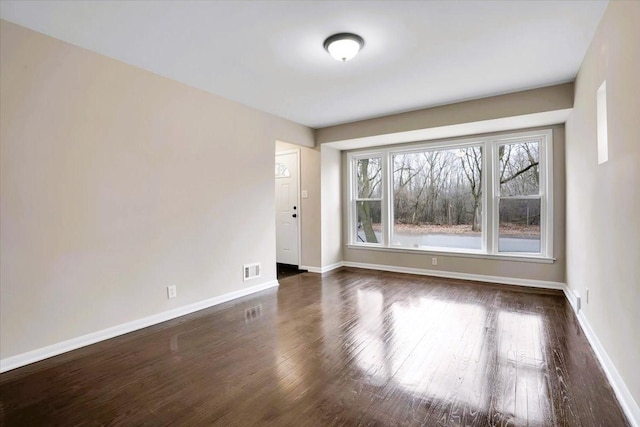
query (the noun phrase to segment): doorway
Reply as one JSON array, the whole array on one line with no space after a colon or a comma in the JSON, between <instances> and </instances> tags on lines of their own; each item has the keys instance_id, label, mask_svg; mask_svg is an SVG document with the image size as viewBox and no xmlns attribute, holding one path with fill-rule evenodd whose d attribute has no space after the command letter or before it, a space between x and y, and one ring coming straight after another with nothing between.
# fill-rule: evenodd
<instances>
[{"instance_id":1,"label":"doorway","mask_svg":"<svg viewBox=\"0 0 640 427\"><path fill-rule=\"evenodd\" d=\"M299 150L290 150L276 153L275 160L275 195L276 217L276 263L298 269L300 263L300 251L299 224L300 218L299 197Z\"/></svg>"}]
</instances>

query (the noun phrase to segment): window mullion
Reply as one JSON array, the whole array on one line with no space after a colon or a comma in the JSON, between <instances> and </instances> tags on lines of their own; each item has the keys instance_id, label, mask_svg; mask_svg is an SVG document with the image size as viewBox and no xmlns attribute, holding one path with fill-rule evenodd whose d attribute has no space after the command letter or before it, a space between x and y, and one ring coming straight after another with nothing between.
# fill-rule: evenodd
<instances>
[{"instance_id":1,"label":"window mullion","mask_svg":"<svg viewBox=\"0 0 640 427\"><path fill-rule=\"evenodd\" d=\"M486 161L485 184L483 201L486 207L484 236L486 245L485 249L488 254L495 254L495 184L496 175L494 170L495 168L495 163L494 144L492 140L485 142L485 155Z\"/></svg>"},{"instance_id":2,"label":"window mullion","mask_svg":"<svg viewBox=\"0 0 640 427\"><path fill-rule=\"evenodd\" d=\"M532 200L538 199L542 199L544 195L540 194L536 194L532 195L524 195L506 196L502 196L498 195L498 198L505 200L512 199L534 199Z\"/></svg>"},{"instance_id":3,"label":"window mullion","mask_svg":"<svg viewBox=\"0 0 640 427\"><path fill-rule=\"evenodd\" d=\"M350 210L349 221L350 239L352 243L358 243L357 235L358 231L355 225L357 221L357 184L356 167L355 162L357 161L355 157L352 157L349 162L350 174L350 181L351 181L349 185L350 189Z\"/></svg>"},{"instance_id":4,"label":"window mullion","mask_svg":"<svg viewBox=\"0 0 640 427\"><path fill-rule=\"evenodd\" d=\"M383 155L383 174L384 180L383 203L384 207L383 218L383 241L385 246L391 246L391 241L393 218L393 186L392 182L393 178L393 167L391 163L391 156L388 150Z\"/></svg>"},{"instance_id":5,"label":"window mullion","mask_svg":"<svg viewBox=\"0 0 640 427\"><path fill-rule=\"evenodd\" d=\"M541 159L543 161L541 169L542 175L542 188L541 193L545 194L542 200L542 213L541 226L544 231L541 236L543 240L541 243L541 252L546 256L553 257L553 146L551 132L548 132L542 142L543 147L540 152L544 153Z\"/></svg>"}]
</instances>

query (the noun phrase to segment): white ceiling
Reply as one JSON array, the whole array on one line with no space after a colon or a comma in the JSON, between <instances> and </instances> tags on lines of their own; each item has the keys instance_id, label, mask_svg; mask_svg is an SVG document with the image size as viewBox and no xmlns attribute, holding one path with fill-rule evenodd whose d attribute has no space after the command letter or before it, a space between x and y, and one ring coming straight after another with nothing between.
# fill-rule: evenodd
<instances>
[{"instance_id":1,"label":"white ceiling","mask_svg":"<svg viewBox=\"0 0 640 427\"><path fill-rule=\"evenodd\" d=\"M315 128L454 102L573 81L608 1L210 1L4 1L0 1L0 17L7 20L169 78ZM322 49L323 40L333 33L356 32L365 39L366 46L356 58L346 63L337 62Z\"/></svg>"}]
</instances>

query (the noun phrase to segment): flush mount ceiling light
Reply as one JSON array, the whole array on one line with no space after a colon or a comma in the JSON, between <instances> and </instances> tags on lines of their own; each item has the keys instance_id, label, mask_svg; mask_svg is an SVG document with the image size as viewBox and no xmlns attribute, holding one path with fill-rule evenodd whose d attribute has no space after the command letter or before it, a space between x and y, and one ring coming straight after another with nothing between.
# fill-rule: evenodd
<instances>
[{"instance_id":1,"label":"flush mount ceiling light","mask_svg":"<svg viewBox=\"0 0 640 427\"><path fill-rule=\"evenodd\" d=\"M364 46L364 42L363 38L355 34L349 33L338 33L340 34L335 34L327 38L324 42L324 48L337 60L344 62L355 57L360 50Z\"/></svg>"}]
</instances>

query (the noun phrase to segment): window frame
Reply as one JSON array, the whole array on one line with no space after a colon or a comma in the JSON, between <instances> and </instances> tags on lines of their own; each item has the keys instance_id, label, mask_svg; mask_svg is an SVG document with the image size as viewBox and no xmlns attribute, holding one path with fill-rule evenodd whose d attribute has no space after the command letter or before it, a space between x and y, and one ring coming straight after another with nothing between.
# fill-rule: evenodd
<instances>
[{"instance_id":1,"label":"window frame","mask_svg":"<svg viewBox=\"0 0 640 427\"><path fill-rule=\"evenodd\" d=\"M523 260L535 262L554 262L553 251L553 136L552 128L532 131L517 131L512 133L477 136L447 140L425 141L349 151L347 153L348 183L348 227L348 248L378 250L394 252L446 254L464 257ZM394 155L430 151L459 149L473 146L482 146L481 226L482 228L481 249L465 249L445 247L413 247L392 245L394 232L393 163ZM539 170L540 182L538 195L518 196L511 197L517 199L536 198L541 200L540 215L540 252L499 252L499 199L511 198L500 195L498 147L504 144L535 141L539 142ZM378 243L357 242L357 220L356 201L362 201L357 198L356 161L363 158L382 158L382 192L381 196L382 242Z\"/></svg>"},{"instance_id":2,"label":"window frame","mask_svg":"<svg viewBox=\"0 0 640 427\"><path fill-rule=\"evenodd\" d=\"M388 236L385 232L384 224L388 221L385 215L389 213L385 207L387 204L387 183L385 178L387 174L385 156L382 151L372 151L374 152L359 153L353 154L350 158L350 180L349 184L350 190L349 216L350 220L349 234L349 242L355 242L358 246L369 247L383 247L388 241ZM358 228L353 226L357 223L357 203L364 201L380 201L381 205L381 212L382 230L381 241L377 243L365 242L358 242L357 239ZM382 170L381 173L381 194L380 198L362 198L358 197L357 173L357 161L363 159L372 159L374 158L380 158Z\"/></svg>"},{"instance_id":3,"label":"window frame","mask_svg":"<svg viewBox=\"0 0 640 427\"><path fill-rule=\"evenodd\" d=\"M491 139L492 150L491 159L493 163L491 168L492 174L492 189L491 193L492 213L491 218L493 222L490 228L491 233L493 254L503 255L553 258L553 171L552 130L529 132L499 136ZM499 204L501 199L524 200L531 200L540 199L540 253L499 251ZM502 196L498 177L499 173L499 147L502 145L534 141L539 143L539 174L540 180L538 194L534 195Z\"/></svg>"}]
</instances>

